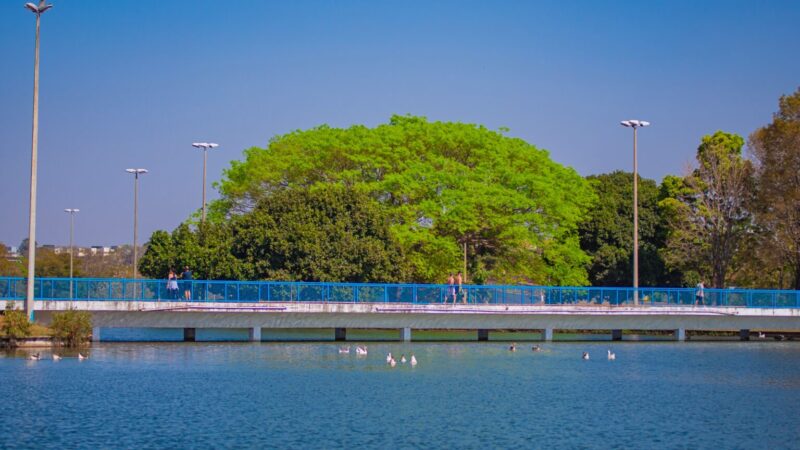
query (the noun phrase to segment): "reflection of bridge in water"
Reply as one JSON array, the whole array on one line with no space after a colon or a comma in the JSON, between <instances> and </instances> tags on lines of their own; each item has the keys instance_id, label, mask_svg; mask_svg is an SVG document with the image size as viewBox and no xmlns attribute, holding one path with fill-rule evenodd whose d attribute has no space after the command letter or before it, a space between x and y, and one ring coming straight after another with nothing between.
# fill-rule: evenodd
<instances>
[{"instance_id":1,"label":"reflection of bridge in water","mask_svg":"<svg viewBox=\"0 0 800 450\"><path fill-rule=\"evenodd\" d=\"M748 338L750 330L770 332L800 332L800 291L725 289L704 289L701 303L697 301L695 290L682 288L624 288L516 286L464 286L453 304L453 289L447 285L278 282L204 281L179 282L179 291L169 291L165 280L96 279L36 278L36 318L47 323L54 312L73 308L92 312L95 339L100 339L100 328L146 328L183 329L186 340L193 340L197 329L246 329L250 340L261 340L262 329L335 329L336 340L346 340L348 329L398 329L398 339L411 340L413 330L475 330L479 340L486 340L491 330L520 330L541 332L543 340L551 340L556 330L610 330L613 339L621 339L622 330L672 330L678 340L685 340L687 331L739 331L742 338ZM0 301L23 302L26 290L26 279L0 277ZM189 292L190 300L184 299L185 291ZM638 292L638 305L633 301Z\"/></svg>"}]
</instances>

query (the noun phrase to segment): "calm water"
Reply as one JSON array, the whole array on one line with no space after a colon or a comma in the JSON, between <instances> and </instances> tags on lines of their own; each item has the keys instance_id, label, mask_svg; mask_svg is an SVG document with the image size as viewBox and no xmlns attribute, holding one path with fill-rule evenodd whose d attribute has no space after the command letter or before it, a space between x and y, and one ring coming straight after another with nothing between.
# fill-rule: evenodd
<instances>
[{"instance_id":1,"label":"calm water","mask_svg":"<svg viewBox=\"0 0 800 450\"><path fill-rule=\"evenodd\" d=\"M262 448L613 448L800 448L800 343L581 343L544 344L545 352L533 353L527 343L511 354L503 343L370 343L368 356L340 355L333 343L293 343L103 344L92 347L90 360L26 361L20 352L0 354L0 448ZM413 369L407 364L389 368L385 363L386 352L416 354L420 364ZM616 351L617 361L606 360L606 348ZM584 362L579 356L586 349L593 358Z\"/></svg>"}]
</instances>

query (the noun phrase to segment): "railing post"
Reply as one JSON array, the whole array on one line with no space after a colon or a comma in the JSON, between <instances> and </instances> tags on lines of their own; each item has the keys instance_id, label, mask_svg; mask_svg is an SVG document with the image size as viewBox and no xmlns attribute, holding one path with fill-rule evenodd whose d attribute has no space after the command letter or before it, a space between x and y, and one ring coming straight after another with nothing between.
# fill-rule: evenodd
<instances>
[{"instance_id":1,"label":"railing post","mask_svg":"<svg viewBox=\"0 0 800 450\"><path fill-rule=\"evenodd\" d=\"M412 303L415 304L417 303L417 286L413 286L412 289Z\"/></svg>"}]
</instances>

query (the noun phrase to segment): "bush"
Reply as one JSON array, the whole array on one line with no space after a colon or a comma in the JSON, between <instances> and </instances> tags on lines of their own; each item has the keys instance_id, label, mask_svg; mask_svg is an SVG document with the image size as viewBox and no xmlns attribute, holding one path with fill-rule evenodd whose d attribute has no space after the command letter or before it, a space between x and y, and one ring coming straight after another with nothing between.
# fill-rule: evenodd
<instances>
[{"instance_id":1,"label":"bush","mask_svg":"<svg viewBox=\"0 0 800 450\"><path fill-rule=\"evenodd\" d=\"M31 335L31 324L27 316L24 311L14 309L12 303L8 301L4 315L4 320L2 326L2 333L10 339L10 344L14 345L16 339L27 337Z\"/></svg>"},{"instance_id":2,"label":"bush","mask_svg":"<svg viewBox=\"0 0 800 450\"><path fill-rule=\"evenodd\" d=\"M76 346L88 340L92 331L91 314L86 311L70 310L63 312L54 314L51 327L55 339L67 346Z\"/></svg>"}]
</instances>

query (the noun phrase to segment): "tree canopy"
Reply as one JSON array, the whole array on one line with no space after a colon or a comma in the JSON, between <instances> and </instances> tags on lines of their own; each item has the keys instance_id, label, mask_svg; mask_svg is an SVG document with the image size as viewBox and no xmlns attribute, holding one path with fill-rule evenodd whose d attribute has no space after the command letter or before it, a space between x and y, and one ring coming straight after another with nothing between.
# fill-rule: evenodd
<instances>
[{"instance_id":1,"label":"tree canopy","mask_svg":"<svg viewBox=\"0 0 800 450\"><path fill-rule=\"evenodd\" d=\"M756 162L757 206L756 211L758 223L763 227L762 239L759 239L759 248L763 250L764 259L767 264L762 270L769 268L777 269L782 276L784 269L788 270L794 289L800 289L800 88L791 95L782 96L779 102L779 109L774 115L771 123L755 131L750 137L750 148Z\"/></svg>"},{"instance_id":2,"label":"tree canopy","mask_svg":"<svg viewBox=\"0 0 800 450\"><path fill-rule=\"evenodd\" d=\"M587 182L572 169L553 162L547 152L525 142L476 125L450 122L431 122L422 117L393 116L389 123L372 128L357 126L343 129L324 126L275 137L267 147L246 149L244 161L233 161L218 186L223 197L212 206L212 220L219 223L228 218L252 211L260 201L283 190L310 189L323 185L339 184L367 194L386 211L392 233L412 267L411 279L418 281L442 281L446 273L461 269L465 245L472 281L531 282L545 284L583 285L588 282L586 268L588 258L579 246L578 225L596 197Z\"/></svg>"},{"instance_id":3,"label":"tree canopy","mask_svg":"<svg viewBox=\"0 0 800 450\"><path fill-rule=\"evenodd\" d=\"M580 226L581 247L587 252L592 259L589 268L589 278L592 285L609 286L630 286L632 282L633 234L633 173L616 171L608 174L594 175L587 177L599 199L596 205L588 213ZM658 206L660 192L655 180L639 178L639 260L640 266L639 281L641 286L661 286L674 284L677 280L672 279L659 252L663 246L667 230L660 210Z\"/></svg>"},{"instance_id":4,"label":"tree canopy","mask_svg":"<svg viewBox=\"0 0 800 450\"><path fill-rule=\"evenodd\" d=\"M259 200L253 210L233 217L229 222L202 224L193 232L185 223L169 234L161 230L153 234L138 268L146 276L164 278L171 267L177 270L188 264L197 277L208 279L248 279L363 282L395 282L408 280L409 265L389 230L389 223L383 208L366 194L338 185L321 185L312 190L304 189L281 190Z\"/></svg>"}]
</instances>

